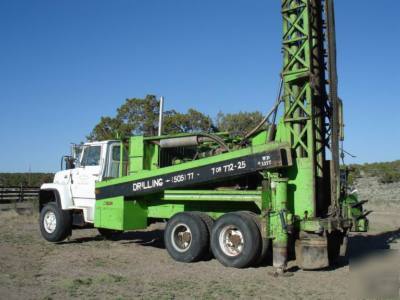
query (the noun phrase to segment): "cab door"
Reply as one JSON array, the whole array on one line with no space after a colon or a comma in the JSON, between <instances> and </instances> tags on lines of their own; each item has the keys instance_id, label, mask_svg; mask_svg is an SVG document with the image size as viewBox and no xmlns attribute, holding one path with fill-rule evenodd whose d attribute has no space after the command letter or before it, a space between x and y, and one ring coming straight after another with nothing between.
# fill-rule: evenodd
<instances>
[{"instance_id":1,"label":"cab door","mask_svg":"<svg viewBox=\"0 0 400 300\"><path fill-rule=\"evenodd\" d=\"M72 174L71 190L74 203L74 206L79 207L94 208L95 204L95 183L101 179L102 165L104 165L104 160L103 156L105 153L104 145L98 144L100 145L92 145L84 147L83 152L81 158L80 166L73 171Z\"/></svg>"}]
</instances>

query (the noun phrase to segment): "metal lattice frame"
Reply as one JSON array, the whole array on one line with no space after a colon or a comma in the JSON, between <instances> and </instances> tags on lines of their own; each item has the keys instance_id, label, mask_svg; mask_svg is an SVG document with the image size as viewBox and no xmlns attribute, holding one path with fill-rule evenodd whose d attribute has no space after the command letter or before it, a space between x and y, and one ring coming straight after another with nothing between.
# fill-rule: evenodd
<instances>
[{"instance_id":1,"label":"metal lattice frame","mask_svg":"<svg viewBox=\"0 0 400 300\"><path fill-rule=\"evenodd\" d=\"M313 175L309 179L310 183L314 188L313 197L317 207L323 207L326 201L324 181L328 171L325 161L325 151L329 145L329 117L329 107L326 95L325 77L323 14L323 0L282 0L284 66L282 75L284 83L284 100L285 106L284 120L287 130L286 140L291 144L297 158L309 159L313 167Z\"/></svg>"},{"instance_id":2,"label":"metal lattice frame","mask_svg":"<svg viewBox=\"0 0 400 300\"><path fill-rule=\"evenodd\" d=\"M296 151L298 157L309 157L313 154L312 141L308 138L312 136L312 109L311 84L309 79L311 71L311 46L309 7L308 0L284 0L282 6L282 11L284 31L283 40L284 61L283 76L285 87L284 99L285 103L285 114L284 119L290 132L289 140Z\"/></svg>"}]
</instances>

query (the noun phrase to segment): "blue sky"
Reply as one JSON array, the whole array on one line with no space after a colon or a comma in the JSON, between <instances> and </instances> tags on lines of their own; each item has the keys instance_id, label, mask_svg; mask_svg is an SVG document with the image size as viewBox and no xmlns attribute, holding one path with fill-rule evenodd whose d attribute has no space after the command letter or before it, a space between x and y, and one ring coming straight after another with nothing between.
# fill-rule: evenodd
<instances>
[{"instance_id":1,"label":"blue sky","mask_svg":"<svg viewBox=\"0 0 400 300\"><path fill-rule=\"evenodd\" d=\"M10 1L0 0L0 136L4 147L0 147L0 172L49 171L58 171L61 154L68 154L70 142L81 142L103 115L114 115L115 109L130 97L142 97L148 94L164 95L167 101L166 108L183 111L193 107L214 117L219 111L230 112L259 110L265 112L271 107L276 96L282 62L280 49L281 35L280 1L276 0L118 0ZM397 114L400 108L399 84L400 27L397 22L400 1L336 0L340 94L345 102L346 132L346 150L358 156L347 162L368 162L400 159L400 138Z\"/></svg>"}]
</instances>

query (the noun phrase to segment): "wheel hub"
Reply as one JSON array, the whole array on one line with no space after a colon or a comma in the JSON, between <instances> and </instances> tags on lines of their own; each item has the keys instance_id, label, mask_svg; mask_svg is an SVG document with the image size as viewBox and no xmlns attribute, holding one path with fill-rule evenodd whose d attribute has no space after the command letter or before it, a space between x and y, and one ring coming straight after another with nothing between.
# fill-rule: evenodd
<instances>
[{"instance_id":1,"label":"wheel hub","mask_svg":"<svg viewBox=\"0 0 400 300\"><path fill-rule=\"evenodd\" d=\"M234 226L228 226L224 228L223 229L220 234L219 239L220 246L223 252L227 255L233 257L240 255L242 253L244 246L244 240L242 232L237 228Z\"/></svg>"},{"instance_id":2,"label":"wheel hub","mask_svg":"<svg viewBox=\"0 0 400 300\"><path fill-rule=\"evenodd\" d=\"M180 252L184 252L188 250L191 244L192 240L192 234L189 227L187 225L183 224L177 224L173 229L171 233L172 237L172 243L175 249Z\"/></svg>"},{"instance_id":3,"label":"wheel hub","mask_svg":"<svg viewBox=\"0 0 400 300\"><path fill-rule=\"evenodd\" d=\"M51 234L52 233L55 231L57 224L56 216L54 212L50 211L47 211L45 215L43 221L44 228L46 232Z\"/></svg>"}]
</instances>

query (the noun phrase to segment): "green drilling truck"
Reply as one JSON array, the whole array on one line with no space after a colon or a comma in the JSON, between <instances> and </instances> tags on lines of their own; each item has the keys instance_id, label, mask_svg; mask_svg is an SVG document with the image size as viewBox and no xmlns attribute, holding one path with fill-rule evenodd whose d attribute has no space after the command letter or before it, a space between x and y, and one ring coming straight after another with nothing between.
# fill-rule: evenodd
<instances>
[{"instance_id":1,"label":"green drilling truck","mask_svg":"<svg viewBox=\"0 0 400 300\"><path fill-rule=\"evenodd\" d=\"M341 165L343 133L343 106L337 91L336 48L333 0L281 0L281 11L283 23L283 65L279 97L261 124L243 136L233 136L229 133L197 133L162 136L162 121L159 126L160 135L151 137L133 136L128 139L93 142L73 147L72 155L64 158L66 167L55 175L53 183L43 184L40 194L40 227L43 237L50 242L62 241L72 234L72 229L93 226L107 238L121 232L146 228L153 222L167 221L164 234L165 247L174 260L187 263L201 260L212 255L225 266L243 268L260 264L268 253L272 253L272 262L277 273L284 273L289 259L295 257L300 268L310 270L326 268L345 252L348 233L368 231L367 215L357 197L347 186L346 171Z\"/></svg>"}]
</instances>

